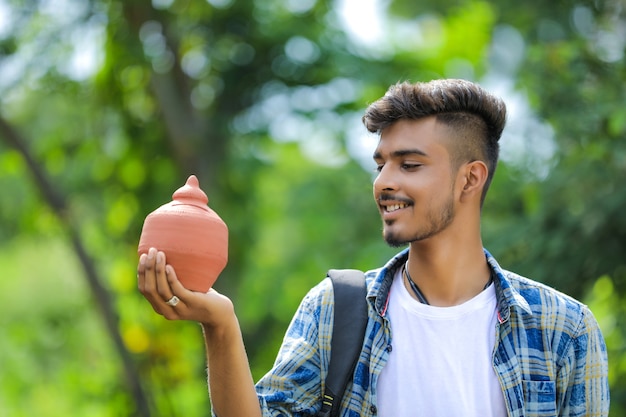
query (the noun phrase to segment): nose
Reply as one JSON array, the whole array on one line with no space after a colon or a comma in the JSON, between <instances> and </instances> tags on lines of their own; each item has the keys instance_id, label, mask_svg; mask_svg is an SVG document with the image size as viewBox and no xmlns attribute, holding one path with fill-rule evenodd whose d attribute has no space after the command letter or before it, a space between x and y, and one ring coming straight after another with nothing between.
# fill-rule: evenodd
<instances>
[{"instance_id":1,"label":"nose","mask_svg":"<svg viewBox=\"0 0 626 417\"><path fill-rule=\"evenodd\" d=\"M386 192L393 191L397 190L398 186L395 178L389 166L385 165L380 170L374 181L373 186L374 194L376 195L382 192Z\"/></svg>"}]
</instances>

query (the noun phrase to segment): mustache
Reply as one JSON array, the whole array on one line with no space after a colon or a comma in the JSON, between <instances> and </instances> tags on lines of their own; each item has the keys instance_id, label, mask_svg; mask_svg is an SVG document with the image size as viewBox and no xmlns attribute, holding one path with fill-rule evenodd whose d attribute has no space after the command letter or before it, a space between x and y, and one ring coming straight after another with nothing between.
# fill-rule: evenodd
<instances>
[{"instance_id":1,"label":"mustache","mask_svg":"<svg viewBox=\"0 0 626 417\"><path fill-rule=\"evenodd\" d=\"M377 201L377 202L381 203L385 201L392 201L405 203L409 205L410 205L414 204L412 200L404 197L399 197L389 193L385 193L383 192L378 196Z\"/></svg>"}]
</instances>

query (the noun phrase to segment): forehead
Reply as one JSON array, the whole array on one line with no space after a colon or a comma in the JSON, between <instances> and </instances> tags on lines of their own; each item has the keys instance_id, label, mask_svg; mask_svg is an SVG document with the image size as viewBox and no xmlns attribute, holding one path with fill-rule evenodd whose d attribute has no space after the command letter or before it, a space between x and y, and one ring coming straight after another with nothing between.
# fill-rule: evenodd
<instances>
[{"instance_id":1,"label":"forehead","mask_svg":"<svg viewBox=\"0 0 626 417\"><path fill-rule=\"evenodd\" d=\"M394 123L382 131L378 145L374 153L374 158L386 158L394 156L400 156L412 153L434 158L439 157L449 157L449 151L447 147L450 143L450 133L448 129L445 125L438 123L434 117L429 117L416 120L403 119Z\"/></svg>"}]
</instances>

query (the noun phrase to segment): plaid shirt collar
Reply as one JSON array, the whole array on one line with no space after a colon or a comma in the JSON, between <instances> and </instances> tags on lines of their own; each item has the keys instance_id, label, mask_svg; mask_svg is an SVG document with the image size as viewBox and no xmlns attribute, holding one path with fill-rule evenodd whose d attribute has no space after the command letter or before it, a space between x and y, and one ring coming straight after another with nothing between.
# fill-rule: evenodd
<instances>
[{"instance_id":1,"label":"plaid shirt collar","mask_svg":"<svg viewBox=\"0 0 626 417\"><path fill-rule=\"evenodd\" d=\"M483 249L485 254L487 263L494 273L494 286L495 284L498 303L498 320L503 323L509 320L511 308L519 308L523 313L532 315L532 310L528 303L517 290L513 288L506 276L508 272L501 268L497 261L488 250ZM391 259L381 268L370 272L369 278L374 280L373 285L369 286L368 297L369 302L372 303L379 315L384 316L386 313L389 300L389 291L396 271L404 265L408 258L409 249L407 248L400 252Z\"/></svg>"}]
</instances>

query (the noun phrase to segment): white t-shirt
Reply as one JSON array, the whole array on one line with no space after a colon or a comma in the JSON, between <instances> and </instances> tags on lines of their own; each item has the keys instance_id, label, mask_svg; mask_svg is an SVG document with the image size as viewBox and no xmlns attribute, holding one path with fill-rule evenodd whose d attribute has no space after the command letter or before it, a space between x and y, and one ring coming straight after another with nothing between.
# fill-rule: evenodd
<instances>
[{"instance_id":1,"label":"white t-shirt","mask_svg":"<svg viewBox=\"0 0 626 417\"><path fill-rule=\"evenodd\" d=\"M391 325L392 347L389 359L380 376L377 388L378 416L385 417L424 416L429 417L448 417L452 416L475 417L503 417L507 415L502 390L492 365L492 354L495 344L495 333L497 318L497 300L493 284L475 297L460 305L449 307L437 307L423 304L412 298L404 284L400 268L392 284L387 314Z\"/></svg>"}]
</instances>

